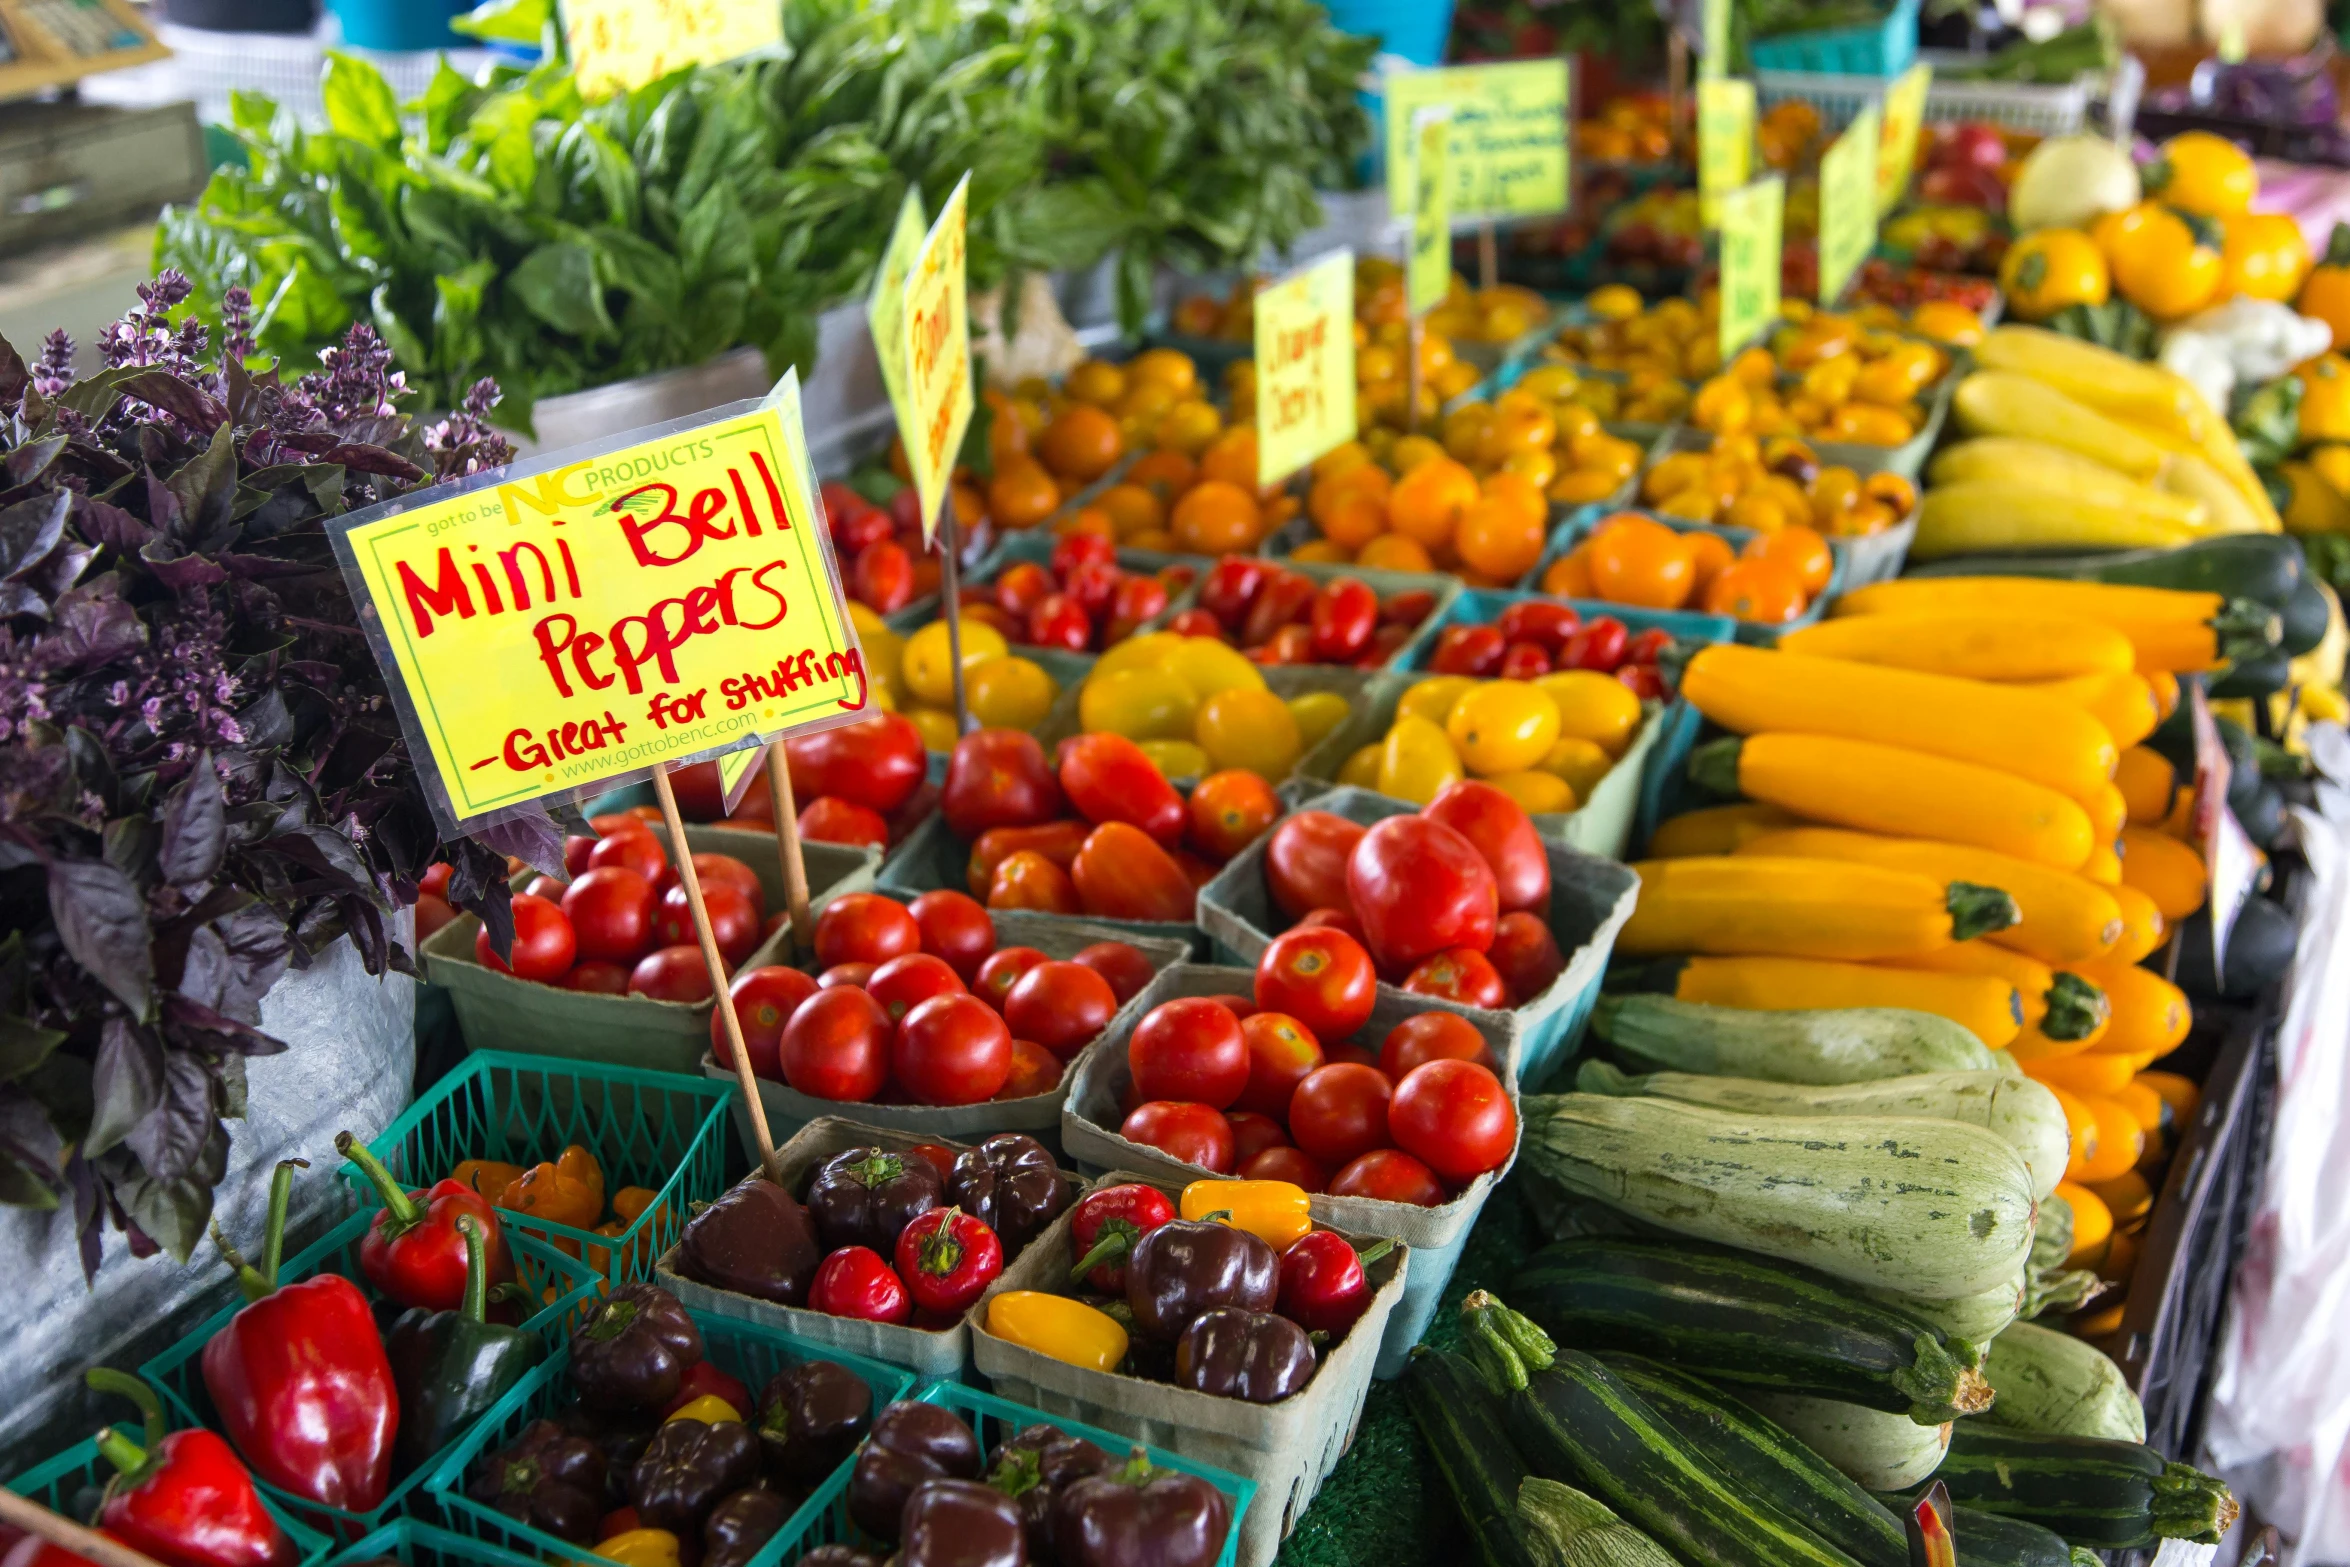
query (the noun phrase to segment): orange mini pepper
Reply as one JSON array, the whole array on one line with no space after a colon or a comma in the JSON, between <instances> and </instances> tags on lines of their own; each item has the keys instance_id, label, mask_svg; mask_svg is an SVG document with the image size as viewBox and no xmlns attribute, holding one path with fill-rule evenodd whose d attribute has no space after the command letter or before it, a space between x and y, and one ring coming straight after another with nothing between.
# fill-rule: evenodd
<instances>
[{"instance_id":1,"label":"orange mini pepper","mask_svg":"<svg viewBox=\"0 0 2350 1567\"><path fill-rule=\"evenodd\" d=\"M452 1171L450 1178L490 1199L495 1203L508 1186L524 1173L525 1166L492 1160L470 1159L459 1162Z\"/></svg>"}]
</instances>

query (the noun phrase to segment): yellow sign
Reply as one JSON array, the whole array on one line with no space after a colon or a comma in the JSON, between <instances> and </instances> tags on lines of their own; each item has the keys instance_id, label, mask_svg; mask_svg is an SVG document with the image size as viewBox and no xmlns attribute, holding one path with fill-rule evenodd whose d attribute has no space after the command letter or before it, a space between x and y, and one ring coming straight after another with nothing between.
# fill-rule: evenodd
<instances>
[{"instance_id":1,"label":"yellow sign","mask_svg":"<svg viewBox=\"0 0 2350 1567\"><path fill-rule=\"evenodd\" d=\"M1880 136L1880 116L1876 104L1867 104L1821 157L1819 180L1819 303L1833 307L1873 247L1877 233L1876 175Z\"/></svg>"},{"instance_id":2,"label":"yellow sign","mask_svg":"<svg viewBox=\"0 0 2350 1567\"><path fill-rule=\"evenodd\" d=\"M1452 111L1447 160L1451 168L1452 216L1455 221L1484 221L1559 213L1569 205L1569 79L1566 59L1562 58L1393 73L1385 78L1385 163L1390 172L1412 168L1414 118L1424 109L1447 107ZM1410 180L1390 174L1390 203L1412 190Z\"/></svg>"},{"instance_id":3,"label":"yellow sign","mask_svg":"<svg viewBox=\"0 0 2350 1567\"><path fill-rule=\"evenodd\" d=\"M362 590L361 623L402 693L411 745L439 786L436 810L459 832L545 796L589 797L648 770L764 743L783 733L867 708L867 681L816 502L796 376L788 375L769 402L564 466L498 478L453 496L396 502L355 515L335 533L337 551Z\"/></svg>"},{"instance_id":4,"label":"yellow sign","mask_svg":"<svg viewBox=\"0 0 2350 1567\"><path fill-rule=\"evenodd\" d=\"M966 221L969 178L967 173L951 194L916 255L904 285L903 321L905 397L901 412L901 432L920 499L925 541L934 540L953 467L974 409L967 312Z\"/></svg>"},{"instance_id":5,"label":"yellow sign","mask_svg":"<svg viewBox=\"0 0 2350 1567\"><path fill-rule=\"evenodd\" d=\"M1724 194L1747 183L1751 171L1755 118L1755 90L1752 81L1718 78L1702 80L1697 84L1698 152L1702 223L1708 228L1719 227L1719 201Z\"/></svg>"},{"instance_id":6,"label":"yellow sign","mask_svg":"<svg viewBox=\"0 0 2350 1567\"><path fill-rule=\"evenodd\" d=\"M1270 487L1356 435L1353 255L1341 248L1258 292L1254 302L1257 423L1260 484Z\"/></svg>"},{"instance_id":7,"label":"yellow sign","mask_svg":"<svg viewBox=\"0 0 2350 1567\"><path fill-rule=\"evenodd\" d=\"M904 310L906 281L928 230L919 186L910 186L902 203L892 234L879 264L868 304L868 319L885 388L902 430L913 428L906 404Z\"/></svg>"},{"instance_id":8,"label":"yellow sign","mask_svg":"<svg viewBox=\"0 0 2350 1567\"><path fill-rule=\"evenodd\" d=\"M1701 78L1719 78L1728 74L1730 47L1730 0L1702 0L1701 31L1701 45L1699 68Z\"/></svg>"},{"instance_id":9,"label":"yellow sign","mask_svg":"<svg viewBox=\"0 0 2350 1567\"><path fill-rule=\"evenodd\" d=\"M1877 168L1877 202L1880 213L1890 212L1906 194L1912 176L1932 72L1931 64L1919 62L1894 81L1883 96L1882 149Z\"/></svg>"},{"instance_id":10,"label":"yellow sign","mask_svg":"<svg viewBox=\"0 0 2350 1567\"><path fill-rule=\"evenodd\" d=\"M1448 162L1449 116L1437 109L1420 113L1413 168L1412 238L1407 275L1407 310L1414 316L1424 315L1445 300L1451 285L1451 191Z\"/></svg>"},{"instance_id":11,"label":"yellow sign","mask_svg":"<svg viewBox=\"0 0 2350 1567\"><path fill-rule=\"evenodd\" d=\"M1785 176L1773 175L1724 194L1721 200L1719 355L1725 363L1778 319L1781 300L1781 253Z\"/></svg>"},{"instance_id":12,"label":"yellow sign","mask_svg":"<svg viewBox=\"0 0 2350 1567\"><path fill-rule=\"evenodd\" d=\"M733 0L559 0L568 54L582 91L637 88L679 68L723 62L783 44L781 6Z\"/></svg>"}]
</instances>

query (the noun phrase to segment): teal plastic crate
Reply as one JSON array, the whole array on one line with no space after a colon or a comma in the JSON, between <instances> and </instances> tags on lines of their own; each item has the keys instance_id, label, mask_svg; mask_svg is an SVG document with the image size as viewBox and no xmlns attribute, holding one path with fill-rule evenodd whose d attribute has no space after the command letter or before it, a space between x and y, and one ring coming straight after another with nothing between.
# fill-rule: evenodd
<instances>
[{"instance_id":1,"label":"teal plastic crate","mask_svg":"<svg viewBox=\"0 0 2350 1567\"><path fill-rule=\"evenodd\" d=\"M589 1268L532 1235L508 1227L505 1232L521 1286L543 1305L523 1323L554 1352L564 1343L573 1311L596 1292ZM200 1359L207 1343L245 1306L241 1300L212 1316L139 1371L162 1394L168 1415L184 1425L202 1425L226 1435L202 1375ZM423 1485L440 1463L436 1455L405 1476L396 1476L382 1504L364 1512L333 1508L284 1491L255 1476L265 1499L333 1541L354 1540L427 1504ZM376 1216L370 1209L350 1216L317 1242L282 1265L278 1278L286 1285L325 1273L342 1274L375 1299L359 1267L358 1251Z\"/></svg>"},{"instance_id":2,"label":"teal plastic crate","mask_svg":"<svg viewBox=\"0 0 2350 1567\"><path fill-rule=\"evenodd\" d=\"M104 1489L118 1471L99 1451L95 1437L86 1439L7 1481L7 1489L71 1520L93 1526ZM295 1546L299 1567L320 1563L333 1548L331 1541L293 1516L275 1497L263 1491L262 1505ZM147 1435L139 1425L119 1423L113 1429L132 1441L145 1444Z\"/></svg>"},{"instance_id":3,"label":"teal plastic crate","mask_svg":"<svg viewBox=\"0 0 2350 1567\"><path fill-rule=\"evenodd\" d=\"M1919 0L1897 0L1884 20L1859 26L1811 31L1748 40L1750 67L1759 70L1893 77L1907 69L1916 58L1919 30Z\"/></svg>"},{"instance_id":4,"label":"teal plastic crate","mask_svg":"<svg viewBox=\"0 0 2350 1567\"><path fill-rule=\"evenodd\" d=\"M560 1247L608 1257L601 1271L612 1284L650 1277L654 1261L676 1243L695 1203L714 1201L729 1185L724 1120L737 1086L727 1081L497 1051L476 1051L367 1146L398 1177L417 1189L431 1185L465 1159L489 1159L528 1166L554 1159L575 1142L595 1155L604 1173L607 1196L629 1186L653 1189L657 1199L616 1238L549 1221L532 1220L532 1229ZM345 1163L340 1174L367 1208L378 1206L377 1193L356 1167Z\"/></svg>"},{"instance_id":5,"label":"teal plastic crate","mask_svg":"<svg viewBox=\"0 0 2350 1567\"><path fill-rule=\"evenodd\" d=\"M500 1513L464 1493L476 1460L512 1441L533 1420L557 1415L574 1404L568 1344L534 1370L436 1464L427 1485L448 1526L474 1539L534 1559L592 1567L609 1559ZM813 1361L831 1361L856 1374L872 1391L874 1412L911 1392L915 1379L906 1369L808 1342L763 1326L703 1312L688 1311L703 1337L705 1358L757 1391L785 1368ZM744 1567L776 1567L819 1542L811 1534L826 1489L822 1485ZM843 1480L847 1465L830 1479Z\"/></svg>"},{"instance_id":6,"label":"teal plastic crate","mask_svg":"<svg viewBox=\"0 0 2350 1567\"><path fill-rule=\"evenodd\" d=\"M411 1519L403 1519L363 1538L332 1557L325 1567L357 1567L366 1563L389 1559L409 1567L547 1567L540 1559L475 1540Z\"/></svg>"}]
</instances>

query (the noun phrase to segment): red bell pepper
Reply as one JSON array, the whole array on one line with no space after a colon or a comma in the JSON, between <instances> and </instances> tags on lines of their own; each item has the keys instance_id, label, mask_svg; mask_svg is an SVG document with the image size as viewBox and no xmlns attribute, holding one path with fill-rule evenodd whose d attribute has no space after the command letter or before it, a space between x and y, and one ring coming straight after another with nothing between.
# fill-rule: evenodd
<instances>
[{"instance_id":1,"label":"red bell pepper","mask_svg":"<svg viewBox=\"0 0 2350 1567\"><path fill-rule=\"evenodd\" d=\"M325 1274L282 1287L277 1283L293 1170L307 1161L289 1160L278 1164L271 1188L263 1265L257 1270L234 1251L215 1224L212 1234L250 1303L210 1339L200 1357L204 1381L234 1447L262 1480L309 1501L353 1512L372 1511L388 1492L391 1455L400 1411L396 1387L371 1307L359 1288L341 1275Z\"/></svg>"},{"instance_id":2,"label":"red bell pepper","mask_svg":"<svg viewBox=\"0 0 2350 1567\"><path fill-rule=\"evenodd\" d=\"M101 1367L87 1372L86 1381L95 1392L122 1394L138 1406L144 1419L144 1446L109 1427L96 1437L100 1451L120 1472L107 1488L97 1521L105 1533L171 1567L287 1567L299 1555L293 1543L264 1507L249 1472L221 1436L201 1428L166 1434L160 1401L143 1379Z\"/></svg>"},{"instance_id":3,"label":"red bell pepper","mask_svg":"<svg viewBox=\"0 0 2350 1567\"><path fill-rule=\"evenodd\" d=\"M461 1182L445 1178L423 1193L409 1193L369 1149L346 1132L337 1133L335 1148L370 1179L385 1204L360 1247L360 1267L370 1284L400 1306L450 1312L464 1306L468 1268L468 1248L455 1220L469 1213L480 1219L486 1239L487 1280L491 1289L514 1281L514 1267L496 1208L489 1199Z\"/></svg>"}]
</instances>

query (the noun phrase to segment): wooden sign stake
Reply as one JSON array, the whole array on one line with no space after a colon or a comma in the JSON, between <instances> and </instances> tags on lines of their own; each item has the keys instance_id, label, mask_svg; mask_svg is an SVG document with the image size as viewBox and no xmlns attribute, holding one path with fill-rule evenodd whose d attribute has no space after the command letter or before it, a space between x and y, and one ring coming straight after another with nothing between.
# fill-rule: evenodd
<instances>
[{"instance_id":1,"label":"wooden sign stake","mask_svg":"<svg viewBox=\"0 0 2350 1567\"><path fill-rule=\"evenodd\" d=\"M1417 434L1419 429L1419 412L1422 387L1422 367L1421 360L1424 331L1424 316L1415 313L1408 316L1407 359L1407 408L1406 413L1407 433Z\"/></svg>"},{"instance_id":2,"label":"wooden sign stake","mask_svg":"<svg viewBox=\"0 0 2350 1567\"><path fill-rule=\"evenodd\" d=\"M153 1558L63 1516L33 1500L5 1490L0 1490L0 1522L36 1536L52 1545L102 1567L162 1567Z\"/></svg>"},{"instance_id":3,"label":"wooden sign stake","mask_svg":"<svg viewBox=\"0 0 2350 1567\"><path fill-rule=\"evenodd\" d=\"M959 546L959 527L950 484L941 500L937 537L942 553L942 598L948 624L956 733L960 735L971 731L963 664L961 620Z\"/></svg>"},{"instance_id":4,"label":"wooden sign stake","mask_svg":"<svg viewBox=\"0 0 2350 1567\"><path fill-rule=\"evenodd\" d=\"M814 951L807 876L802 845L797 825L797 810L783 741L776 741L768 747L767 762L781 868L786 888L789 920L796 951L807 956Z\"/></svg>"},{"instance_id":5,"label":"wooden sign stake","mask_svg":"<svg viewBox=\"0 0 2350 1567\"><path fill-rule=\"evenodd\" d=\"M781 1184L778 1158L728 982L728 977L709 922L699 875L686 844L685 832L668 770L662 767L653 772L653 783L671 840L680 849L677 866L697 935L714 987L714 997L732 1052L735 1069L750 1114L763 1172L768 1180Z\"/></svg>"},{"instance_id":6,"label":"wooden sign stake","mask_svg":"<svg viewBox=\"0 0 2350 1567\"><path fill-rule=\"evenodd\" d=\"M1478 226L1478 248L1481 290L1491 291L1498 286L1498 250L1496 229L1493 221L1487 220Z\"/></svg>"}]
</instances>

